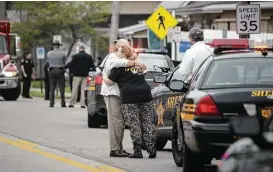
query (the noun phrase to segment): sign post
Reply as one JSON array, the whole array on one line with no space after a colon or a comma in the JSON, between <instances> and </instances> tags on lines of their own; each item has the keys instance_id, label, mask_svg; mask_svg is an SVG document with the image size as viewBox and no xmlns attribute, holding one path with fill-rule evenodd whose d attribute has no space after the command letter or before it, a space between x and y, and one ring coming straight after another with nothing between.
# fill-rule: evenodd
<instances>
[{"instance_id":1,"label":"sign post","mask_svg":"<svg viewBox=\"0 0 273 172\"><path fill-rule=\"evenodd\" d=\"M240 38L245 38L245 37L249 38L250 33L251 34L259 34L261 31L260 25L261 19L261 12L260 5L258 4L250 4L246 5L237 5L236 8L236 20L237 34L241 35L240 36ZM243 35L248 35L248 36L241 36Z\"/></svg>"},{"instance_id":2,"label":"sign post","mask_svg":"<svg viewBox=\"0 0 273 172\"><path fill-rule=\"evenodd\" d=\"M37 59L39 60L40 68L40 85L41 93L43 93L43 84L42 80L43 82L42 71L43 71L42 68L43 70L42 62L45 57L45 51L44 47L37 47L36 52L37 50Z\"/></svg>"},{"instance_id":3,"label":"sign post","mask_svg":"<svg viewBox=\"0 0 273 172\"><path fill-rule=\"evenodd\" d=\"M181 39L181 28L180 26L176 26L173 31L173 40L175 44L174 43L175 47L175 60L179 59L177 58L178 54L179 47L178 49Z\"/></svg>"}]
</instances>

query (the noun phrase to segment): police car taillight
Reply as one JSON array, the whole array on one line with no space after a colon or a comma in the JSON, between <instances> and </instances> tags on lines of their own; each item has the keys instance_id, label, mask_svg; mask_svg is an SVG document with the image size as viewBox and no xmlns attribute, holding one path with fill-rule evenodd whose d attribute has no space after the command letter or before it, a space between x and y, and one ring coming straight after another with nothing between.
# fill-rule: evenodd
<instances>
[{"instance_id":1,"label":"police car taillight","mask_svg":"<svg viewBox=\"0 0 273 172\"><path fill-rule=\"evenodd\" d=\"M219 116L220 114L220 113L215 103L211 97L212 96L207 95L207 96L202 97L199 101L196 106L195 113L196 116Z\"/></svg>"},{"instance_id":2,"label":"police car taillight","mask_svg":"<svg viewBox=\"0 0 273 172\"><path fill-rule=\"evenodd\" d=\"M90 85L91 79L90 75L89 77L88 75L86 78L86 84L89 85Z\"/></svg>"},{"instance_id":3,"label":"police car taillight","mask_svg":"<svg viewBox=\"0 0 273 172\"><path fill-rule=\"evenodd\" d=\"M99 74L100 75L96 75L95 78L95 84L98 85L102 85L102 80L103 80L101 75Z\"/></svg>"}]
</instances>

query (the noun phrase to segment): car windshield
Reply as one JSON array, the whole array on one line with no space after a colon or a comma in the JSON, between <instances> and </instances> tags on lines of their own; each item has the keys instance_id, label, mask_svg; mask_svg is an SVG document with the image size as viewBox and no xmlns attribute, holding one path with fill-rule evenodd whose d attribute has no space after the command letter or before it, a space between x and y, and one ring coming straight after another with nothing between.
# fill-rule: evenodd
<instances>
[{"instance_id":1,"label":"car windshield","mask_svg":"<svg viewBox=\"0 0 273 172\"><path fill-rule=\"evenodd\" d=\"M156 54L139 54L138 59L141 63L145 64L148 70L157 71L161 71L158 67L170 68L171 68L170 63L169 65L167 58L169 57L164 57L164 55ZM155 66L159 66L157 67Z\"/></svg>"},{"instance_id":2,"label":"car windshield","mask_svg":"<svg viewBox=\"0 0 273 172\"><path fill-rule=\"evenodd\" d=\"M8 53L7 50L5 38L3 35L0 35L0 53L3 54L7 54Z\"/></svg>"},{"instance_id":3,"label":"car windshield","mask_svg":"<svg viewBox=\"0 0 273 172\"><path fill-rule=\"evenodd\" d=\"M216 88L235 88L240 87L238 88L261 87L272 87L273 83L273 58L236 58L234 59L223 59L215 60L210 66L203 82L201 88L205 89Z\"/></svg>"}]
</instances>

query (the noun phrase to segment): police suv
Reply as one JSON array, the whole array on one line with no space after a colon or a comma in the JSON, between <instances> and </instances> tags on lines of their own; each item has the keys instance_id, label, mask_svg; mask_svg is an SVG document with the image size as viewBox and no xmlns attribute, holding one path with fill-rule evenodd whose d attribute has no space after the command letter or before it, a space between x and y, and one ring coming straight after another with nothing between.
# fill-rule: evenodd
<instances>
[{"instance_id":1,"label":"police suv","mask_svg":"<svg viewBox=\"0 0 273 172\"><path fill-rule=\"evenodd\" d=\"M253 116L259 111L265 120L270 116L273 109L273 58L272 47L265 46L262 42L257 43L247 39L216 39L211 42L211 46L214 47L214 54L208 57L195 72L189 81L182 79L170 79L163 75L156 76L154 81L160 83L165 83L172 91L180 93L183 97L180 101L177 110L177 114L175 122L181 147L183 160L183 172L201 172L205 170L205 165L211 163L212 158L220 158L229 145L233 143L237 138L229 132L229 120L234 117L241 116Z\"/></svg>"}]
</instances>

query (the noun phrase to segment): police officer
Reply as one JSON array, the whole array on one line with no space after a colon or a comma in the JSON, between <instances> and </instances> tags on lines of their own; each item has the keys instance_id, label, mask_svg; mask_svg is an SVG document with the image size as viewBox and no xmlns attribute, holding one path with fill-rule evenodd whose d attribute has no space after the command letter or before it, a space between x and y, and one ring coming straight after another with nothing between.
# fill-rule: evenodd
<instances>
[{"instance_id":1,"label":"police officer","mask_svg":"<svg viewBox=\"0 0 273 172\"><path fill-rule=\"evenodd\" d=\"M49 74L49 70L48 72L49 68L49 63L50 62L46 61L44 67L44 72L45 76L44 80L45 86L45 96L44 98L45 100L49 100L50 90L50 85Z\"/></svg>"},{"instance_id":2,"label":"police officer","mask_svg":"<svg viewBox=\"0 0 273 172\"><path fill-rule=\"evenodd\" d=\"M181 75L187 77L185 78L190 78L191 76L195 71L201 64L205 59L213 53L213 49L212 49L207 45L205 44L204 39L203 30L198 27L193 27L189 32L189 39L192 45L185 53L182 61L180 64L179 71L181 74Z\"/></svg>"},{"instance_id":3,"label":"police officer","mask_svg":"<svg viewBox=\"0 0 273 172\"><path fill-rule=\"evenodd\" d=\"M31 82L32 78L35 79L35 74L34 63L32 59L32 54L29 52L28 52L24 53L24 54L20 64L23 77L23 87L22 96L23 98L27 98L32 99L32 98L29 93L30 91Z\"/></svg>"},{"instance_id":4,"label":"police officer","mask_svg":"<svg viewBox=\"0 0 273 172\"><path fill-rule=\"evenodd\" d=\"M65 98L65 68L66 57L64 53L60 49L61 43L60 45L59 41L55 41L53 44L53 50L48 52L47 57L49 64L49 69L50 89L50 107L54 107L55 101L54 102L55 96L55 90L57 86L57 82L59 87L61 98L61 105L62 107L66 107Z\"/></svg>"}]
</instances>

